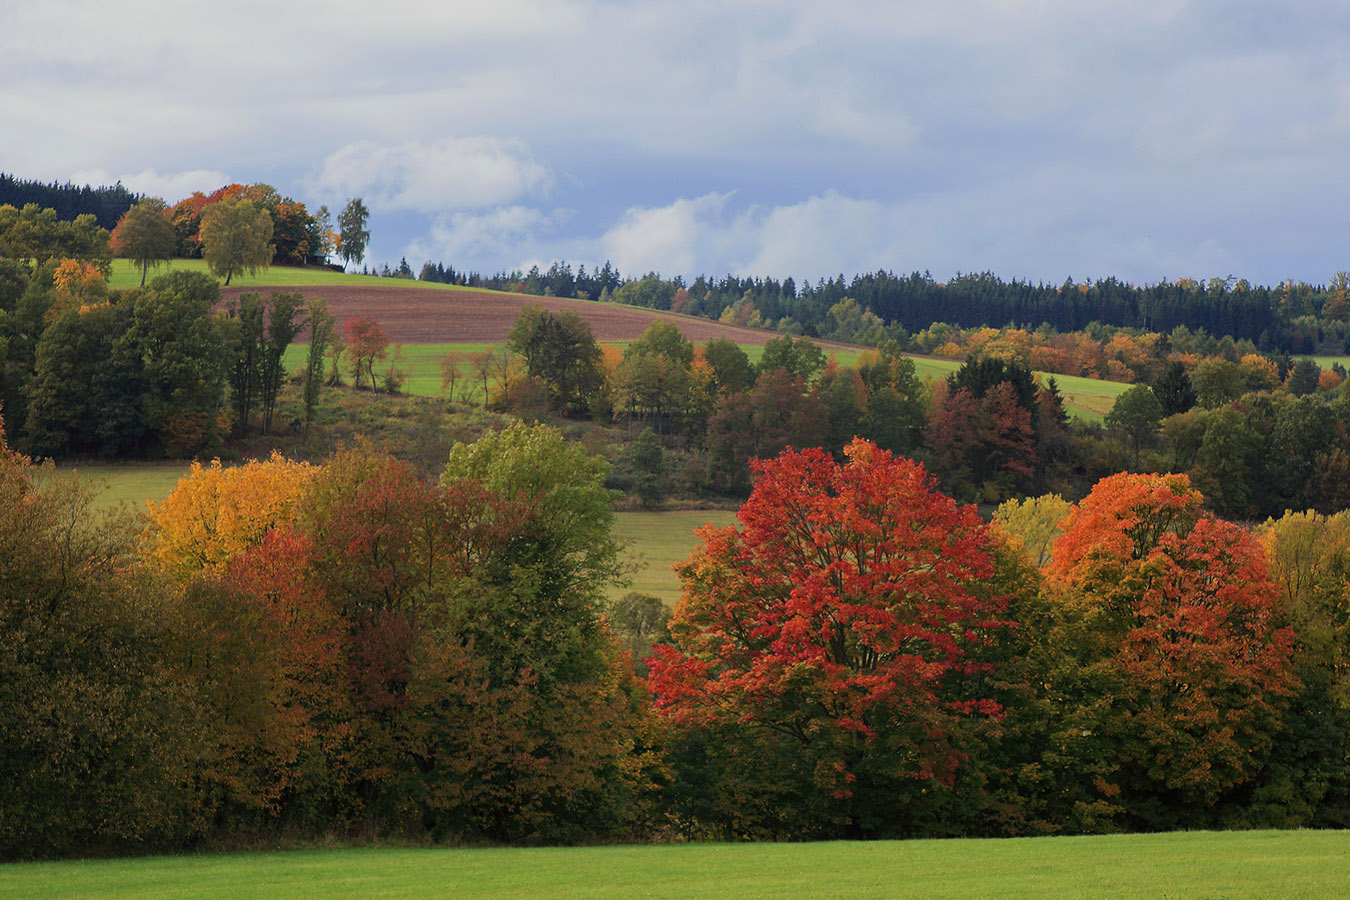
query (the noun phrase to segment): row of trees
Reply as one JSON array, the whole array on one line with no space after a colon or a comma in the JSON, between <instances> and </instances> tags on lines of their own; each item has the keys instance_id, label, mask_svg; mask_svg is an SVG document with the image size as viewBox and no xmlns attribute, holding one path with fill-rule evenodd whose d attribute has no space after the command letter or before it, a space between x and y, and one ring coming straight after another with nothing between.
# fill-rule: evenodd
<instances>
[{"instance_id":1,"label":"row of trees","mask_svg":"<svg viewBox=\"0 0 1350 900\"><path fill-rule=\"evenodd\" d=\"M530 307L519 317L508 342L521 364L514 370L507 360L448 358L443 365L449 387L473 382L464 364L480 376L485 397L489 373L497 377L499 405L532 416L559 414L626 426L631 440L649 428L670 453L663 461L631 467L626 488L642 477L684 493L744 494L750 486L746 459L771 457L788 446L822 446L836 453L858 434L893 452L921 458L954 497L995 503L1052 490L1080 497L1099 479L1117 471L1188 472L1223 516L1254 521L1295 508L1331 513L1349 507L1350 407L1341 373L1299 359L1282 374L1275 360L1253 353L1234 363L1221 356L1169 363L1149 384L1137 384L1118 397L1102 425L1069 420L1053 377L1039 384L1025 364L998 356L974 357L943 382L921 384L913 364L889 343L860 357L852 367L831 362L808 338L782 335L769 340L757 366L729 339L694 346L672 322L659 321L622 350L598 345L579 315ZM649 502L659 502L663 489L644 492Z\"/></svg>"},{"instance_id":2,"label":"row of trees","mask_svg":"<svg viewBox=\"0 0 1350 900\"><path fill-rule=\"evenodd\" d=\"M516 373L504 370L498 399L506 407L536 415L547 411L625 425L631 436L650 429L688 457L680 475L688 488L743 496L749 487L748 458L770 458L788 446L822 446L837 452L855 435L864 435L888 451L930 458L950 491L999 499L1069 483L1072 474L1066 418L1057 390L1037 387L1028 369L994 359L970 364L934 391L919 381L913 362L886 345L847 368L833 362L807 337L780 336L767 341L758 365L753 367L745 351L729 339L714 339L696 348L671 321L657 321L621 351L597 345L587 323L572 311L554 313L528 306L514 325L508 345L524 363ZM460 360L451 359L444 366L458 379Z\"/></svg>"},{"instance_id":3,"label":"row of trees","mask_svg":"<svg viewBox=\"0 0 1350 900\"><path fill-rule=\"evenodd\" d=\"M1042 326L1059 333L1084 332L1094 326L1167 334L1177 329L1248 341L1263 352L1310 353L1323 349L1344 350L1350 337L1350 273L1340 272L1325 286L1289 281L1273 287L1254 286L1243 280L1212 278L1207 281L1184 278L1139 287L1111 278L1079 283L1069 279L1059 286L1001 279L990 273L961 275L940 283L927 272L899 276L887 271L826 279L798 286L792 279L731 276L663 279L655 273L625 278L609 263L591 272L557 261L548 268L487 276L428 261L418 276L425 280L544 295L619 302L788 332L872 344L895 339L904 350L930 351L909 345L910 332L926 330L931 323L946 323L949 329L977 329L1005 324L1029 330Z\"/></svg>"},{"instance_id":4,"label":"row of trees","mask_svg":"<svg viewBox=\"0 0 1350 900\"><path fill-rule=\"evenodd\" d=\"M209 194L198 192L168 208L156 198L143 198L141 219L148 220L152 214L166 220L172 228L174 238L172 252L152 258L165 260L173 256L205 258L215 273L227 280L239 271L251 272L272 263L295 265L325 262L330 254L336 254L347 263L362 261L369 241L368 212L361 198L352 198L339 214L336 231L326 205L311 215L302 202L283 197L268 184L231 184ZM159 236L153 247L161 255L167 239ZM145 251L125 254L140 262ZM164 232L160 224L153 225L157 232ZM116 239L126 219L114 233Z\"/></svg>"},{"instance_id":5,"label":"row of trees","mask_svg":"<svg viewBox=\"0 0 1350 900\"><path fill-rule=\"evenodd\" d=\"M100 186L48 183L22 179L0 171L0 205L10 205L21 208L31 203L39 207L52 209L60 220L71 221L84 214L91 214L100 227L111 230L124 212L136 203L138 196L120 183L110 186Z\"/></svg>"},{"instance_id":6,"label":"row of trees","mask_svg":"<svg viewBox=\"0 0 1350 900\"><path fill-rule=\"evenodd\" d=\"M9 551L0 562L0 855L6 857L174 847L210 836L236 836L281 828L308 835L365 829L463 840L562 841L627 833L641 817L641 799L654 781L656 725L643 691L601 623L599 597L618 571L602 465L546 429L515 428L454 449L439 481L427 481L393 459L356 448L316 468L277 458L232 469L196 467L153 514L149 533L140 537L130 521L90 514L87 490L38 470L9 450L0 454L0 531Z\"/></svg>"},{"instance_id":7,"label":"row of trees","mask_svg":"<svg viewBox=\"0 0 1350 900\"><path fill-rule=\"evenodd\" d=\"M281 360L293 339L307 331L311 350L305 381L306 415L312 415L325 374L325 350L335 339L335 325L320 299L306 303L299 293L242 294L219 311L220 291L214 279L199 273L177 272L154 279L148 287L109 293L101 274L86 262L43 263L32 270L15 260L0 260L0 406L13 426L15 445L42 456L95 455L106 457L187 456L216 448L227 434L256 428L269 432L286 372Z\"/></svg>"},{"instance_id":8,"label":"row of trees","mask_svg":"<svg viewBox=\"0 0 1350 900\"><path fill-rule=\"evenodd\" d=\"M1117 475L1104 480L1076 507L1053 496L1003 506L992 525L937 492L921 465L856 439L838 460L821 450L791 451L755 465L756 484L734 527L700 531L701 545L680 569L685 591L645 685L622 650L646 607L630 599L606 619L601 597L618 572L605 465L545 426L516 426L455 447L436 481L366 449L346 450L321 467L273 459L230 469L196 466L152 516L144 536L130 522L89 515L85 490L0 450L0 537L15 550L0 557L0 853L6 857L187 846L204 839L363 831L456 841L553 842L642 837L786 838L1036 834L1186 827L1333 826L1350 824L1350 704L1346 698L1348 521L1292 514L1254 534L1211 516L1184 476Z\"/></svg>"}]
</instances>

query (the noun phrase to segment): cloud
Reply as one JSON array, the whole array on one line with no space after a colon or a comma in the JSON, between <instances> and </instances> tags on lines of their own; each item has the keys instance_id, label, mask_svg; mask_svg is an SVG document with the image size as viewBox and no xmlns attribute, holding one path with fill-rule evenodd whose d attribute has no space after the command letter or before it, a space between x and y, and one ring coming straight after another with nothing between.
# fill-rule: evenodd
<instances>
[{"instance_id":1,"label":"cloud","mask_svg":"<svg viewBox=\"0 0 1350 900\"><path fill-rule=\"evenodd\" d=\"M119 182L133 192L163 199L171 204L187 197L197 191L208 193L231 182L229 177L222 171L200 169L177 172L160 173L152 169L146 169L137 173L114 176L102 170L92 170L76 172L69 178L75 184L111 185Z\"/></svg>"},{"instance_id":2,"label":"cloud","mask_svg":"<svg viewBox=\"0 0 1350 900\"><path fill-rule=\"evenodd\" d=\"M374 212L409 210L429 212L490 207L504 204L526 195L545 192L553 180L549 170L532 159L523 141L481 136L464 138L445 138L427 143L407 142L387 147L368 140L349 144L327 156L316 180L317 188L328 193L363 197Z\"/></svg>"},{"instance_id":3,"label":"cloud","mask_svg":"<svg viewBox=\"0 0 1350 900\"><path fill-rule=\"evenodd\" d=\"M692 199L681 198L666 206L653 208L631 207L599 240L601 253L624 273L636 275L652 271L662 272L668 276L691 273L714 258L724 256L730 245L738 242L736 223L726 223L723 219L723 211L732 194L709 193Z\"/></svg>"},{"instance_id":4,"label":"cloud","mask_svg":"<svg viewBox=\"0 0 1350 900\"><path fill-rule=\"evenodd\" d=\"M519 260L535 242L535 233L550 226L556 219L536 209L520 206L506 206L479 213L458 213L438 218L427 234L408 245L405 254L409 259L448 263L458 268L492 272L516 268Z\"/></svg>"},{"instance_id":5,"label":"cloud","mask_svg":"<svg viewBox=\"0 0 1350 900\"><path fill-rule=\"evenodd\" d=\"M0 160L18 177L122 183L169 199L231 180L266 182L312 206L364 196L379 253L419 247L485 255L454 260L484 267L553 256L624 260L625 271L764 270L826 274L880 266L1060 278L1073 272L1155 279L1192 266L1229 264L1250 279L1317 278L1344 267L1345 227L1335 213L1350 190L1342 149L1350 139L1350 6L1329 2L1271 3L1254 0L954 0L948 3L784 0L502 0L498 3L384 4L342 0L323 6L239 0L226 17L213 5L155 0L50 0L12 4L0 34ZM569 222L541 210L555 204L578 210Z\"/></svg>"}]
</instances>

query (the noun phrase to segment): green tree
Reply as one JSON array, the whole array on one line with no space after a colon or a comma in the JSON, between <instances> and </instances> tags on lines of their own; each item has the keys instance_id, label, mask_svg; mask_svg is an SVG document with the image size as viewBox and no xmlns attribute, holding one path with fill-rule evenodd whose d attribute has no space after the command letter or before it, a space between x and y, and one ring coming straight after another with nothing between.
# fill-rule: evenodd
<instances>
[{"instance_id":1,"label":"green tree","mask_svg":"<svg viewBox=\"0 0 1350 900\"><path fill-rule=\"evenodd\" d=\"M222 200L203 209L200 231L202 254L213 274L224 277L227 287L235 273L253 274L271 264L274 253L272 242L273 225L271 216L249 198Z\"/></svg>"},{"instance_id":2,"label":"green tree","mask_svg":"<svg viewBox=\"0 0 1350 900\"><path fill-rule=\"evenodd\" d=\"M622 574L617 556L618 545L612 535L614 494L603 487L610 468L604 460L589 455L578 445L566 443L558 430L549 426L518 425L487 435L472 444L457 444L451 450L441 482L470 478L478 480L492 493L524 502L529 513L531 541L522 562L536 568L542 580L540 588L565 605L592 610L608 585Z\"/></svg>"},{"instance_id":3,"label":"green tree","mask_svg":"<svg viewBox=\"0 0 1350 900\"><path fill-rule=\"evenodd\" d=\"M778 369L783 369L809 383L817 374L825 368L826 360L824 352L806 336L795 338L790 335L785 334L770 339L765 344L758 368L760 374Z\"/></svg>"},{"instance_id":4,"label":"green tree","mask_svg":"<svg viewBox=\"0 0 1350 900\"><path fill-rule=\"evenodd\" d=\"M1213 358L1203 360L1195 367L1191 375L1191 381L1195 391L1198 403L1206 409L1214 409L1238 399L1245 392L1245 384L1241 369L1238 364L1224 359Z\"/></svg>"},{"instance_id":5,"label":"green tree","mask_svg":"<svg viewBox=\"0 0 1350 900\"><path fill-rule=\"evenodd\" d=\"M117 256L130 259L141 271L141 286L145 285L148 271L173 257L177 242L177 234L167 215L167 205L159 198L145 197L122 216L110 237L110 245Z\"/></svg>"},{"instance_id":6,"label":"green tree","mask_svg":"<svg viewBox=\"0 0 1350 900\"><path fill-rule=\"evenodd\" d=\"M35 454L57 458L69 454L95 454L111 458L141 451L146 429L142 379L144 367L139 356L116 352L130 326L131 310L129 303L118 306L100 305L86 311L67 309L44 330L36 345L32 378L24 385L27 404L24 433L26 446Z\"/></svg>"},{"instance_id":7,"label":"green tree","mask_svg":"<svg viewBox=\"0 0 1350 900\"><path fill-rule=\"evenodd\" d=\"M137 527L130 515L99 512L93 505L94 487L47 471L37 472L25 459L4 450L0 439L0 598L0 810L0 859L86 854L96 850L130 852L178 846L207 826L197 782L203 743L196 693L168 662L174 642L173 623L158 586L136 562Z\"/></svg>"},{"instance_id":8,"label":"green tree","mask_svg":"<svg viewBox=\"0 0 1350 900\"><path fill-rule=\"evenodd\" d=\"M1316 391L1322 368L1313 360L1306 358L1300 358L1294 362L1290 370L1287 381L1287 386L1290 393L1297 397L1302 397Z\"/></svg>"},{"instance_id":9,"label":"green tree","mask_svg":"<svg viewBox=\"0 0 1350 900\"><path fill-rule=\"evenodd\" d=\"M369 216L369 212L361 198L357 197L349 200L340 213L337 220L339 239L338 252L345 264L359 263L364 259L365 253L371 234L367 227Z\"/></svg>"},{"instance_id":10,"label":"green tree","mask_svg":"<svg viewBox=\"0 0 1350 900\"><path fill-rule=\"evenodd\" d=\"M307 425L312 422L324 381L325 354L336 338L335 318L327 311L326 302L320 298L311 298L308 303L307 316L310 328L310 339L306 360L304 387L305 421Z\"/></svg>"},{"instance_id":11,"label":"green tree","mask_svg":"<svg viewBox=\"0 0 1350 900\"><path fill-rule=\"evenodd\" d=\"M618 639L622 648L627 651L636 674L645 679L649 674L646 662L656 644L669 642L670 638L668 628L672 613L659 598L635 592L630 592L609 604L605 614L606 623Z\"/></svg>"},{"instance_id":12,"label":"green tree","mask_svg":"<svg viewBox=\"0 0 1350 900\"><path fill-rule=\"evenodd\" d=\"M112 349L116 358L139 361L141 394L148 437L158 445L156 449L172 457L186 456L213 444L218 437L217 413L224 393L224 342L213 310L219 298L219 287L211 277L196 272L175 272L153 279L149 288L131 293L121 301L130 305L130 323Z\"/></svg>"},{"instance_id":13,"label":"green tree","mask_svg":"<svg viewBox=\"0 0 1350 900\"><path fill-rule=\"evenodd\" d=\"M1059 525L1071 510L1073 505L1057 494L1048 494L1039 497L1007 500L995 511L994 519L1012 539L1013 546L1024 551L1032 564L1037 568L1042 568L1049 563L1054 542L1062 532Z\"/></svg>"},{"instance_id":14,"label":"green tree","mask_svg":"<svg viewBox=\"0 0 1350 900\"><path fill-rule=\"evenodd\" d=\"M666 468L662 444L656 434L649 428L643 430L633 445L631 457L636 476L634 490L645 508L657 508L665 501L667 492L666 483Z\"/></svg>"},{"instance_id":15,"label":"green tree","mask_svg":"<svg viewBox=\"0 0 1350 900\"><path fill-rule=\"evenodd\" d=\"M564 415L585 408L603 383L600 368L601 352L588 323L573 310L562 310L555 314L537 305L526 305L508 335L507 347L525 359L527 376L542 378L549 388L551 407Z\"/></svg>"},{"instance_id":16,"label":"green tree","mask_svg":"<svg viewBox=\"0 0 1350 900\"><path fill-rule=\"evenodd\" d=\"M1133 453L1133 469L1139 467L1141 447L1150 446L1155 442L1160 424L1164 416L1163 407L1153 389L1143 384L1133 386L1119 395L1103 420L1108 427L1119 431L1129 440Z\"/></svg>"},{"instance_id":17,"label":"green tree","mask_svg":"<svg viewBox=\"0 0 1350 900\"><path fill-rule=\"evenodd\" d=\"M754 372L746 352L730 338L714 338L706 342L702 348L704 358L713 371L713 388L719 393L734 393L748 390L754 384Z\"/></svg>"},{"instance_id":18,"label":"green tree","mask_svg":"<svg viewBox=\"0 0 1350 900\"><path fill-rule=\"evenodd\" d=\"M1189 411L1196 403L1197 399L1195 390L1183 363L1175 362L1170 364L1152 386L1162 406L1165 417Z\"/></svg>"}]
</instances>

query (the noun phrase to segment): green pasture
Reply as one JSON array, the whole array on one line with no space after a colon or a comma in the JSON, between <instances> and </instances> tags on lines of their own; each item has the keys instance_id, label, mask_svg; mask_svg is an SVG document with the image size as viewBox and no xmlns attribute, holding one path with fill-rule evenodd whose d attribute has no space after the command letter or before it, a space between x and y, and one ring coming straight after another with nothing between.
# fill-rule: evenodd
<instances>
[{"instance_id":1,"label":"green pasture","mask_svg":"<svg viewBox=\"0 0 1350 900\"><path fill-rule=\"evenodd\" d=\"M736 523L736 513L728 510L676 510L655 512L620 512L615 515L614 535L626 545L624 556L633 569L630 573L631 585L610 590L611 597L619 597L630 591L657 597L672 607L680 594L680 584L671 566L687 559L699 542L694 533L696 528L710 522L719 527Z\"/></svg>"},{"instance_id":2,"label":"green pasture","mask_svg":"<svg viewBox=\"0 0 1350 900\"><path fill-rule=\"evenodd\" d=\"M1334 364L1338 364L1345 368L1350 369L1350 356L1344 355L1315 355L1306 357L1317 363L1320 368L1324 370L1330 369Z\"/></svg>"},{"instance_id":3,"label":"green pasture","mask_svg":"<svg viewBox=\"0 0 1350 900\"><path fill-rule=\"evenodd\" d=\"M1064 399L1065 408L1069 415L1093 422L1100 422L1113 405L1118 396L1134 385L1128 383L1091 379L1078 376L1038 373L1043 383L1050 377L1054 378Z\"/></svg>"},{"instance_id":4,"label":"green pasture","mask_svg":"<svg viewBox=\"0 0 1350 900\"><path fill-rule=\"evenodd\" d=\"M1207 832L1079 837L794 844L707 844L517 849L368 848L0 865L0 895L10 900L133 900L219 900L311 898L378 900L519 900L523 898L618 900L657 898L664 900L746 900L772 898L826 900L1003 900L1042 898L1057 900L1267 900L1331 900L1345 897L1350 879L1350 831Z\"/></svg>"},{"instance_id":5,"label":"green pasture","mask_svg":"<svg viewBox=\"0 0 1350 900\"><path fill-rule=\"evenodd\" d=\"M144 511L146 500L162 501L173 489L188 469L188 463L178 460L157 462L96 463L82 462L63 463L58 469L62 472L74 472L101 489L94 503L100 507L111 507L124 502Z\"/></svg>"},{"instance_id":6,"label":"green pasture","mask_svg":"<svg viewBox=\"0 0 1350 900\"><path fill-rule=\"evenodd\" d=\"M393 280L379 276L344 273L322 268L283 266L277 265L260 270L256 275L238 274L231 279L231 287L309 287L335 285L348 286L391 286L449 290L469 290L463 287L415 280ZM140 286L141 272L129 259L114 259L112 274L108 283L110 288L132 288ZM146 283L158 276L177 271L208 272L205 261L200 259L174 259L150 270Z\"/></svg>"},{"instance_id":7,"label":"green pasture","mask_svg":"<svg viewBox=\"0 0 1350 900\"><path fill-rule=\"evenodd\" d=\"M413 396L430 397L445 397L446 393L442 387L441 363L449 353L457 353L461 358L459 366L460 378L455 387L456 398L465 402L482 403L481 381L476 381L474 371L468 359L470 354L500 348L502 344L465 343L431 343L405 344L398 348L392 345L388 348L386 359L375 364L376 379L382 383L382 377L392 364L407 374L402 391ZM302 371L308 354L308 344L294 344L287 348L283 361L288 370L294 373ZM345 382L351 384L351 376L344 359L343 376ZM395 364L394 357L396 353L400 355Z\"/></svg>"}]
</instances>

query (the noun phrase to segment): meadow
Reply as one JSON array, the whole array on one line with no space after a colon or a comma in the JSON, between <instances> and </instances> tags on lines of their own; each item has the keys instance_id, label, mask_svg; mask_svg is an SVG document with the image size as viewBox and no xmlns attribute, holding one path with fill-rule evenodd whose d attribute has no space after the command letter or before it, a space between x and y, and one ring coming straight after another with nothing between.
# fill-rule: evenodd
<instances>
[{"instance_id":1,"label":"meadow","mask_svg":"<svg viewBox=\"0 0 1350 900\"><path fill-rule=\"evenodd\" d=\"M232 277L230 286L244 288L277 287L282 288L328 286L358 287L363 286L384 286L419 287L444 290L470 290L459 286L412 280L394 280L380 276L345 273L318 267L271 266L260 270L255 275L237 274ZM141 277L140 269L127 259L115 259L108 286L113 289L140 287ZM203 259L173 259L149 270L147 283L156 277L178 271L208 273L207 265Z\"/></svg>"},{"instance_id":2,"label":"meadow","mask_svg":"<svg viewBox=\"0 0 1350 900\"><path fill-rule=\"evenodd\" d=\"M680 584L671 566L687 559L699 542L694 530L706 523L721 527L736 523L736 513L729 510L673 510L653 512L616 512L614 535L625 544L624 559L633 568L629 576L632 582L629 586L611 589L610 597L619 597L631 591L658 597L672 608L680 593Z\"/></svg>"},{"instance_id":3,"label":"meadow","mask_svg":"<svg viewBox=\"0 0 1350 900\"><path fill-rule=\"evenodd\" d=\"M1350 878L1350 831L1288 831L1280 832L1202 832L1075 837L857 842L473 849L401 848L382 847L0 865L0 895L10 900L210 900L314 898L377 900L517 900L521 898L624 900L637 897L676 900L750 900L754 898L812 898L816 900L1019 900L1038 897L1059 900L1258 900L1331 900L1345 897Z\"/></svg>"}]
</instances>

